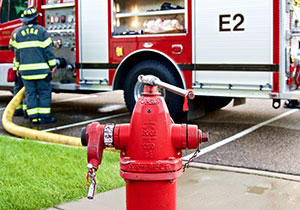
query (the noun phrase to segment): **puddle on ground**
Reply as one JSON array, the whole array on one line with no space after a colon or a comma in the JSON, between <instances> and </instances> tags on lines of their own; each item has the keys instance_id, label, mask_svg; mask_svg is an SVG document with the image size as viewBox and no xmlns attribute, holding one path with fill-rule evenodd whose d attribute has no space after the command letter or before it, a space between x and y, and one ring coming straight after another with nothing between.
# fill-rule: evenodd
<instances>
[{"instance_id":1,"label":"puddle on ground","mask_svg":"<svg viewBox=\"0 0 300 210\"><path fill-rule=\"evenodd\" d=\"M265 191L269 189L268 187L256 186L251 186L250 188L249 186L247 192L252 194L256 194L260 195L264 193Z\"/></svg>"}]
</instances>

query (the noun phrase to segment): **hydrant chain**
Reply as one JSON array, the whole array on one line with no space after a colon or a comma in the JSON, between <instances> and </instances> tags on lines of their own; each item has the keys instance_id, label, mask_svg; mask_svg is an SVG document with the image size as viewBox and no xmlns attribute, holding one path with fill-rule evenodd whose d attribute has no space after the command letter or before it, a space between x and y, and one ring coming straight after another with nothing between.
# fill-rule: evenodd
<instances>
[{"instance_id":1,"label":"hydrant chain","mask_svg":"<svg viewBox=\"0 0 300 210\"><path fill-rule=\"evenodd\" d=\"M201 151L199 150L201 149L197 148L192 157L184 164L183 168L183 172L185 172L185 169L188 168L190 163L193 162L194 158L198 156L196 155Z\"/></svg>"}]
</instances>

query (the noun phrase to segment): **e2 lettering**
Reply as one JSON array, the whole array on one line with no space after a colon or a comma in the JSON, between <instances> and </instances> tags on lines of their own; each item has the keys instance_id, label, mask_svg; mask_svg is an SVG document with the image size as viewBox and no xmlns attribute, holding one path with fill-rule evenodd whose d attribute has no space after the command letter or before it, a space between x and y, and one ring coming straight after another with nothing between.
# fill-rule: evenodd
<instances>
[{"instance_id":1,"label":"e2 lettering","mask_svg":"<svg viewBox=\"0 0 300 210\"><path fill-rule=\"evenodd\" d=\"M245 31L245 29L243 26L243 24L245 19L243 15L239 13L237 14L235 14L232 18L232 15L230 14L223 14L219 15L219 31L221 32L238 31ZM234 26L232 28L231 25L231 20L234 24Z\"/></svg>"}]
</instances>

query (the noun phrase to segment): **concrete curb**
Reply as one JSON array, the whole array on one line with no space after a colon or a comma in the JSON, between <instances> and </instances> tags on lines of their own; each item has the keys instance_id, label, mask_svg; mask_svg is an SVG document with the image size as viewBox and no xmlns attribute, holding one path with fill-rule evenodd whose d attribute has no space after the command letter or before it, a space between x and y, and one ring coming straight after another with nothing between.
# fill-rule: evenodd
<instances>
[{"instance_id":1,"label":"concrete curb","mask_svg":"<svg viewBox=\"0 0 300 210\"><path fill-rule=\"evenodd\" d=\"M300 182L300 176L286 174L280 173L271 172L259 170L245 168L237 167L225 166L219 165L215 165L203 163L191 162L189 165L190 167L203 169L210 170L224 171L240 173L254 175L263 176L281 179L291 181Z\"/></svg>"}]
</instances>

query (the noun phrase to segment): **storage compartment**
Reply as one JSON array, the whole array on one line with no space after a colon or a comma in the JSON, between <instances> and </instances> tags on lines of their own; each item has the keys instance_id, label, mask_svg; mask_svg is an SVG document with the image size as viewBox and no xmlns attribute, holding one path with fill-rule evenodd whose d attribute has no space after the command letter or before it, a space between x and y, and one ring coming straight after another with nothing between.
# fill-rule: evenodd
<instances>
[{"instance_id":1,"label":"storage compartment","mask_svg":"<svg viewBox=\"0 0 300 210\"><path fill-rule=\"evenodd\" d=\"M126 1L122 0L114 0L112 8L113 19L112 24L113 22L113 35L130 35L153 34L176 33L184 33L186 30L186 4L185 0L172 0L167 2L159 0L146 0L142 1L136 0L130 0Z\"/></svg>"}]
</instances>

